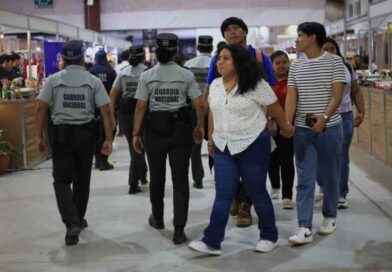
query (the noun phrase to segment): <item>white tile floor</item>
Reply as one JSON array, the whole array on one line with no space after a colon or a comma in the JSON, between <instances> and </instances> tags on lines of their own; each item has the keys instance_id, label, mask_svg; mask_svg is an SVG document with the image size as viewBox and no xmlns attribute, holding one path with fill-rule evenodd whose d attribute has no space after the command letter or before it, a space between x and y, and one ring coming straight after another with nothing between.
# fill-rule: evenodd
<instances>
[{"instance_id":1,"label":"white tile floor","mask_svg":"<svg viewBox=\"0 0 392 272\"><path fill-rule=\"evenodd\" d=\"M185 245L175 246L171 241L173 230L171 222L172 216L172 189L169 170L167 174L165 217L166 229L162 231L151 229L147 223L150 207L148 191L133 196L127 195L128 153L124 137L116 139L116 150L111 157L115 164L115 170L103 172L93 170L91 186L91 195L87 215L89 226L81 235L80 243L76 246L68 247L64 245L64 227L61 223L53 193L50 161L40 165L35 170L15 172L0 177L0 271L30 271L154 271L335 271L392 271L392 203L391 192L372 180L365 171L352 164L349 200L349 209L339 212L337 232L330 236L315 235L314 242L305 246L292 248L288 245L287 240L296 227L296 211L283 210L279 200L274 200L274 205L280 237L280 246L271 253L263 254L253 252L252 249L257 240L258 232L256 225L242 229L236 228L234 218L230 219L227 227L226 238L223 244L223 255L219 257L205 257L189 251ZM203 230L208 222L214 195L214 185L212 177L207 169L206 157L204 157L206 173L204 190L191 189L189 219L186 232L190 240L200 238ZM315 210L314 223L315 229L321 222L320 207L316 205ZM386 173L390 173L390 169L386 168Z\"/></svg>"}]
</instances>

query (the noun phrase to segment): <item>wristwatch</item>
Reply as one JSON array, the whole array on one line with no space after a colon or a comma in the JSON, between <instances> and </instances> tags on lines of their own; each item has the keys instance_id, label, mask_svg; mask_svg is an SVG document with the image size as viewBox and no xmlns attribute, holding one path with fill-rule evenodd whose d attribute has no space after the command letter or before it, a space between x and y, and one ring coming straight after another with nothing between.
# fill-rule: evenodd
<instances>
[{"instance_id":1,"label":"wristwatch","mask_svg":"<svg viewBox=\"0 0 392 272\"><path fill-rule=\"evenodd\" d=\"M323 117L328 123L329 120L329 116L325 114L324 113Z\"/></svg>"}]
</instances>

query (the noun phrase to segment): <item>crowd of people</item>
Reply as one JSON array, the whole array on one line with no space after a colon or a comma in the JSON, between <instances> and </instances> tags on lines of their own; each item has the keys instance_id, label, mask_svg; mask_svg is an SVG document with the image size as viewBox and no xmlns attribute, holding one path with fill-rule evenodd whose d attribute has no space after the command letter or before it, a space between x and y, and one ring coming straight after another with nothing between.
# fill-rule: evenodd
<instances>
[{"instance_id":1,"label":"crowd of people","mask_svg":"<svg viewBox=\"0 0 392 272\"><path fill-rule=\"evenodd\" d=\"M97 169L107 170L113 167L108 161L118 120L120 129L127 139L130 154L129 183L129 195L141 192L139 183L147 184L147 170L149 174L151 213L148 218L149 225L156 229L165 229L164 198L167 157L170 165L173 187L174 230L173 244L184 244L187 240L185 229L188 217L189 195L188 171L191 162L193 186L202 190L204 173L201 157L201 142L206 138L210 163L214 169L215 196L208 226L204 230L202 239L188 243L191 250L219 256L229 216L236 216L237 227L246 227L252 224L251 206L257 212L260 235L255 247L256 252L269 252L278 246L278 233L272 200L281 198L283 209L297 209L298 228L289 239L290 244L299 245L311 242L313 238L313 209L316 180L323 193L322 221L318 230L321 235L332 234L337 228L337 208L348 208L349 149L354 128L360 125L365 114L363 96L356 80L355 70L341 56L337 43L331 38L327 38L324 26L315 22L305 22L298 26L297 50L307 56L291 63L285 51L275 51L269 56L247 43L248 27L241 18L231 17L222 22L221 31L224 40L212 57L212 36L198 36L198 56L184 63L175 63L179 37L171 33L162 33L157 36L157 64L149 69L144 65L145 53L142 45L135 45L122 54L123 62L114 70L107 65L105 51L97 51L96 64L87 71L84 68L82 42L74 41L65 43L63 51L63 70L49 77L39 94L37 110L38 148L45 153L50 142L52 152L54 185L58 207L66 229L65 241L68 246L76 244L81 231L88 226L85 216L88 202L92 162L95 153ZM54 130L48 140L45 132L46 114L50 107ZM293 197L295 169L298 177L295 203ZM271 182L271 192L267 191L267 174Z\"/></svg>"}]
</instances>

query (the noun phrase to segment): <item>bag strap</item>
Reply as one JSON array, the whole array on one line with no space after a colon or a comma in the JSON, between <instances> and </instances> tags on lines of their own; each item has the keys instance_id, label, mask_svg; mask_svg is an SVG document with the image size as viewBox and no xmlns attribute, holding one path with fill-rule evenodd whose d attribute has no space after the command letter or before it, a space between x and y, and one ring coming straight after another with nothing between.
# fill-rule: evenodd
<instances>
[{"instance_id":1,"label":"bag strap","mask_svg":"<svg viewBox=\"0 0 392 272\"><path fill-rule=\"evenodd\" d=\"M262 51L260 49L256 49L256 59L259 64L263 64L263 60Z\"/></svg>"}]
</instances>

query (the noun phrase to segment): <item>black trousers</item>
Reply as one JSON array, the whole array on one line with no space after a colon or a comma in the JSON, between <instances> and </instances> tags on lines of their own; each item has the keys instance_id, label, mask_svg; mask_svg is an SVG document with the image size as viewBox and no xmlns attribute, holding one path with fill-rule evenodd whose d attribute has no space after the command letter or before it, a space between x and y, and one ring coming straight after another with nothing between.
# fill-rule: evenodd
<instances>
[{"instance_id":1,"label":"black trousers","mask_svg":"<svg viewBox=\"0 0 392 272\"><path fill-rule=\"evenodd\" d=\"M134 115L131 113L123 113L119 112L119 128L124 134L127 140L130 154L130 160L129 174L128 183L131 188L135 188L139 185L139 181L146 178L147 168L144 151L141 155L135 151L132 144L132 139L133 123Z\"/></svg>"},{"instance_id":2,"label":"black trousers","mask_svg":"<svg viewBox=\"0 0 392 272\"><path fill-rule=\"evenodd\" d=\"M173 132L168 136L160 136L153 134L149 128L146 128L145 139L145 145L150 171L150 200L152 207L152 214L158 220L163 220L164 212L164 198L166 175L166 160L168 155L171 170L173 186L173 203L174 211L173 226L185 226L187 221L189 200L189 179L188 177L190 156L193 142L191 126L177 122L174 126Z\"/></svg>"},{"instance_id":3,"label":"black trousers","mask_svg":"<svg viewBox=\"0 0 392 272\"><path fill-rule=\"evenodd\" d=\"M280 180L282 180L282 198L287 198L292 199L292 193L295 172L294 167L294 158L293 143L293 139L287 139L278 133L274 138L277 148L272 152L270 161L268 174L270 179L272 188L278 189L281 187Z\"/></svg>"},{"instance_id":4,"label":"black trousers","mask_svg":"<svg viewBox=\"0 0 392 272\"><path fill-rule=\"evenodd\" d=\"M204 172L201 155L201 150L202 144L193 144L192 148L191 159L191 164L193 181L196 183L202 184L202 181L204 177Z\"/></svg>"},{"instance_id":5,"label":"black trousers","mask_svg":"<svg viewBox=\"0 0 392 272\"><path fill-rule=\"evenodd\" d=\"M52 151L54 187L58 208L63 222L67 227L80 225L80 221L85 217L89 196L92 162L95 145L95 133L94 125L92 123L84 125L54 125L51 144Z\"/></svg>"}]
</instances>

